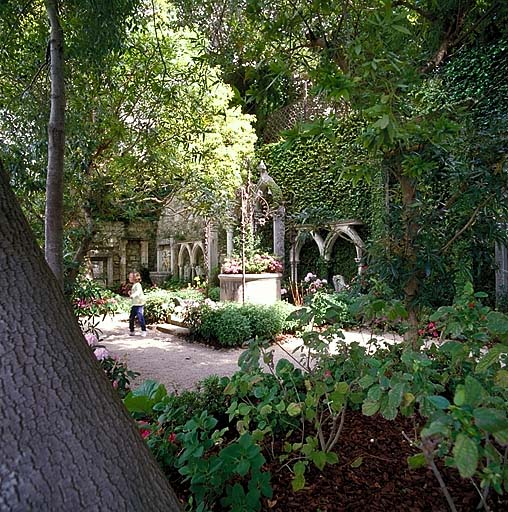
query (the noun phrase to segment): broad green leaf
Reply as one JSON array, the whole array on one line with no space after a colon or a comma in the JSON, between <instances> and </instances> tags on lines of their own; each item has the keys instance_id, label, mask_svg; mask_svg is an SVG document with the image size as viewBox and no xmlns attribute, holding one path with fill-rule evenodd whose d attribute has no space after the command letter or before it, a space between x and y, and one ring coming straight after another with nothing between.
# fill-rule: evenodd
<instances>
[{"instance_id":1,"label":"broad green leaf","mask_svg":"<svg viewBox=\"0 0 508 512\"><path fill-rule=\"evenodd\" d=\"M494 381L497 386L505 388L508 387L508 370L502 369L496 373L494 377Z\"/></svg>"},{"instance_id":2,"label":"broad green leaf","mask_svg":"<svg viewBox=\"0 0 508 512\"><path fill-rule=\"evenodd\" d=\"M484 372L499 360L499 357L501 354L508 353L508 346L498 344L491 348L488 352L478 363L475 370L476 373L482 373Z\"/></svg>"},{"instance_id":3,"label":"broad green leaf","mask_svg":"<svg viewBox=\"0 0 508 512\"><path fill-rule=\"evenodd\" d=\"M449 407L450 403L446 398L438 395L432 395L427 397L427 399L432 405L438 409L439 409L443 410Z\"/></svg>"},{"instance_id":4,"label":"broad green leaf","mask_svg":"<svg viewBox=\"0 0 508 512\"><path fill-rule=\"evenodd\" d=\"M482 386L479 381L468 375L465 380L465 402L473 407L479 405L482 401L484 390Z\"/></svg>"},{"instance_id":5,"label":"broad green leaf","mask_svg":"<svg viewBox=\"0 0 508 512\"><path fill-rule=\"evenodd\" d=\"M304 488L305 484L305 478L303 474L299 474L294 476L293 480L291 481L292 489L295 492L300 490Z\"/></svg>"},{"instance_id":6,"label":"broad green leaf","mask_svg":"<svg viewBox=\"0 0 508 512\"><path fill-rule=\"evenodd\" d=\"M379 385L375 385L370 388L367 394L369 400L376 401L380 399L382 392L381 388Z\"/></svg>"},{"instance_id":7,"label":"broad green leaf","mask_svg":"<svg viewBox=\"0 0 508 512\"><path fill-rule=\"evenodd\" d=\"M369 375L364 375L358 382L358 384L364 389L368 388L369 387L374 383L374 379L373 377Z\"/></svg>"},{"instance_id":8,"label":"broad green leaf","mask_svg":"<svg viewBox=\"0 0 508 512\"><path fill-rule=\"evenodd\" d=\"M478 448L474 440L461 433L457 437L453 450L454 462L462 478L470 478L475 474L478 463Z\"/></svg>"},{"instance_id":9,"label":"broad green leaf","mask_svg":"<svg viewBox=\"0 0 508 512\"><path fill-rule=\"evenodd\" d=\"M504 336L508 335L508 316L502 312L491 311L487 316L487 327L492 333L500 336Z\"/></svg>"},{"instance_id":10,"label":"broad green leaf","mask_svg":"<svg viewBox=\"0 0 508 512\"><path fill-rule=\"evenodd\" d=\"M293 417L298 415L301 413L302 409L302 408L301 404L292 402L294 403L290 403L287 407L287 413L291 416Z\"/></svg>"},{"instance_id":11,"label":"broad green leaf","mask_svg":"<svg viewBox=\"0 0 508 512\"><path fill-rule=\"evenodd\" d=\"M503 446L508 446L508 429L504 430L503 430L493 433L494 437L499 444Z\"/></svg>"},{"instance_id":12,"label":"broad green leaf","mask_svg":"<svg viewBox=\"0 0 508 512\"><path fill-rule=\"evenodd\" d=\"M473 410L473 416L477 427L487 432L492 433L508 429L508 421L505 412L498 409L490 408L478 408Z\"/></svg>"},{"instance_id":13,"label":"broad green leaf","mask_svg":"<svg viewBox=\"0 0 508 512\"><path fill-rule=\"evenodd\" d=\"M400 25L392 25L392 28L397 31L407 35L411 35L411 31L405 27Z\"/></svg>"},{"instance_id":14,"label":"broad green leaf","mask_svg":"<svg viewBox=\"0 0 508 512\"><path fill-rule=\"evenodd\" d=\"M272 411L272 406L268 404L267 404L260 408L260 414L263 416L265 416L271 413Z\"/></svg>"},{"instance_id":15,"label":"broad green leaf","mask_svg":"<svg viewBox=\"0 0 508 512\"><path fill-rule=\"evenodd\" d=\"M419 453L419 454L414 455L407 458L407 460L408 464L411 469L417 469L423 467L425 467L427 463L425 457L423 453Z\"/></svg>"},{"instance_id":16,"label":"broad green leaf","mask_svg":"<svg viewBox=\"0 0 508 512\"><path fill-rule=\"evenodd\" d=\"M390 406L394 408L397 408L401 404L403 396L404 388L404 383L397 383L388 393L388 401Z\"/></svg>"},{"instance_id":17,"label":"broad green leaf","mask_svg":"<svg viewBox=\"0 0 508 512\"><path fill-rule=\"evenodd\" d=\"M336 464L339 462L339 458L337 454L334 452L326 452L326 460L327 464Z\"/></svg>"},{"instance_id":18,"label":"broad green leaf","mask_svg":"<svg viewBox=\"0 0 508 512\"><path fill-rule=\"evenodd\" d=\"M250 469L250 464L248 460L243 459L238 462L238 463L236 467L236 472L241 476L246 476Z\"/></svg>"},{"instance_id":19,"label":"broad green leaf","mask_svg":"<svg viewBox=\"0 0 508 512\"><path fill-rule=\"evenodd\" d=\"M405 393L403 394L402 407L407 407L412 404L415 400L415 396L411 393Z\"/></svg>"},{"instance_id":20,"label":"broad green leaf","mask_svg":"<svg viewBox=\"0 0 508 512\"><path fill-rule=\"evenodd\" d=\"M362 405L362 413L366 416L372 416L378 412L379 410L380 405L379 401L366 400Z\"/></svg>"},{"instance_id":21,"label":"broad green leaf","mask_svg":"<svg viewBox=\"0 0 508 512\"><path fill-rule=\"evenodd\" d=\"M466 395L465 386L461 384L459 384L456 389L455 391L454 400L454 404L460 407L460 406L464 405L466 399Z\"/></svg>"},{"instance_id":22,"label":"broad green leaf","mask_svg":"<svg viewBox=\"0 0 508 512\"><path fill-rule=\"evenodd\" d=\"M318 469L323 470L323 469L326 464L327 460L327 456L325 452L321 451L313 451L310 455L311 459L318 468Z\"/></svg>"},{"instance_id":23,"label":"broad green leaf","mask_svg":"<svg viewBox=\"0 0 508 512\"><path fill-rule=\"evenodd\" d=\"M355 468L359 467L363 462L363 457L359 456L350 464L350 467Z\"/></svg>"},{"instance_id":24,"label":"broad green leaf","mask_svg":"<svg viewBox=\"0 0 508 512\"><path fill-rule=\"evenodd\" d=\"M380 119L373 124L373 126L377 128L384 129L389 125L390 121L388 114L384 114ZM383 306L384 308L384 303Z\"/></svg>"},{"instance_id":25,"label":"broad green leaf","mask_svg":"<svg viewBox=\"0 0 508 512\"><path fill-rule=\"evenodd\" d=\"M397 408L392 405L388 402L381 407L380 411L383 417L388 420L392 420L396 418L397 414Z\"/></svg>"}]
</instances>

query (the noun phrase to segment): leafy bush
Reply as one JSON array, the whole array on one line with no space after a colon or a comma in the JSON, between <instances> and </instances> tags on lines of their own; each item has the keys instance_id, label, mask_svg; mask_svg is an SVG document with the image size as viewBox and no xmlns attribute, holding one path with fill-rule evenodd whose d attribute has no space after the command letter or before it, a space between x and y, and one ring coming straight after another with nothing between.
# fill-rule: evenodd
<instances>
[{"instance_id":1,"label":"leafy bush","mask_svg":"<svg viewBox=\"0 0 508 512\"><path fill-rule=\"evenodd\" d=\"M208 298L216 302L219 302L220 298L220 287L211 287L208 292Z\"/></svg>"},{"instance_id":2,"label":"leafy bush","mask_svg":"<svg viewBox=\"0 0 508 512\"><path fill-rule=\"evenodd\" d=\"M149 324L158 323L167 323L171 320L171 316L176 308L177 304L174 293L163 290L156 289L145 294L146 300L144 310L145 321Z\"/></svg>"},{"instance_id":3,"label":"leafy bush","mask_svg":"<svg viewBox=\"0 0 508 512\"><path fill-rule=\"evenodd\" d=\"M214 324L213 334L221 346L239 346L251 338L253 334L253 330L249 320L242 312L239 308L232 305L227 305L216 310L217 315Z\"/></svg>"},{"instance_id":4,"label":"leafy bush","mask_svg":"<svg viewBox=\"0 0 508 512\"><path fill-rule=\"evenodd\" d=\"M283 332L293 332L297 323L286 318L295 307L282 302L271 305L248 304L242 305L234 303L220 304L207 300L203 303L195 303L189 304L184 314L185 321L195 335L207 341L215 341L224 346L239 346L255 337L271 340L277 335Z\"/></svg>"},{"instance_id":5,"label":"leafy bush","mask_svg":"<svg viewBox=\"0 0 508 512\"><path fill-rule=\"evenodd\" d=\"M314 324L320 326L328 323L332 323L337 326L342 326L351 323L351 316L349 312L349 302L346 294L330 293L324 290L319 290L306 297L306 302L314 316Z\"/></svg>"},{"instance_id":6,"label":"leafy bush","mask_svg":"<svg viewBox=\"0 0 508 512\"><path fill-rule=\"evenodd\" d=\"M106 375L112 384L113 388L117 390L121 398L125 397L130 392L130 381L140 374L128 369L127 364L110 355L107 349L97 343L99 343L98 336L94 333L88 332L84 336L88 344L91 348L95 356L99 362Z\"/></svg>"},{"instance_id":7,"label":"leafy bush","mask_svg":"<svg viewBox=\"0 0 508 512\"><path fill-rule=\"evenodd\" d=\"M241 315L245 317L249 323L251 328L253 337L259 337L265 339L273 339L275 335L281 333L283 329L283 320L272 307L253 304L246 304L242 307L238 308Z\"/></svg>"},{"instance_id":8,"label":"leafy bush","mask_svg":"<svg viewBox=\"0 0 508 512\"><path fill-rule=\"evenodd\" d=\"M84 276L79 276L75 283L71 296L71 300L74 312L79 322L83 332L95 332L101 316L103 320L109 314L113 314L119 311L119 306L121 302L118 296L95 281Z\"/></svg>"}]
</instances>

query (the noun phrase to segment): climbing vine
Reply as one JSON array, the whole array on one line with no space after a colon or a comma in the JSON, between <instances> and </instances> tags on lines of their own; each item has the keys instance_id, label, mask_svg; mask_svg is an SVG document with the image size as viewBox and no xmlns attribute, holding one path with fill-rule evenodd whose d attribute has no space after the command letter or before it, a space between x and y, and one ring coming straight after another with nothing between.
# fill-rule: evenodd
<instances>
[{"instance_id":1,"label":"climbing vine","mask_svg":"<svg viewBox=\"0 0 508 512\"><path fill-rule=\"evenodd\" d=\"M368 158L366 152L357 142L362 125L359 120L352 118L337 120L328 130L316 132L301 130L289 134L286 140L264 146L258 151L266 163L269 173L281 188L288 218L296 223L321 223L329 221L354 219L359 220L367 226L370 233L379 231L383 215L383 179L380 168L376 163ZM369 180L356 182L348 178L354 173L350 172L358 166L369 167Z\"/></svg>"}]
</instances>

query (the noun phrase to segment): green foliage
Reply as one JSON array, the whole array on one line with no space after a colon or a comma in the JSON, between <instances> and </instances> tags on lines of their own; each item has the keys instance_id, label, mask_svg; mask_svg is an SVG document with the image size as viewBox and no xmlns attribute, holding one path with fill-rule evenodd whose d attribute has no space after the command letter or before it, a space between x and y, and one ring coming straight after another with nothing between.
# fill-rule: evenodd
<instances>
[{"instance_id":1,"label":"green foliage","mask_svg":"<svg viewBox=\"0 0 508 512\"><path fill-rule=\"evenodd\" d=\"M170 323L172 315L181 308L183 304L204 299L204 294L201 290L189 286L185 288L175 288L171 290L167 290L156 288L145 293L146 299L144 313L145 319L148 324L157 323Z\"/></svg>"},{"instance_id":2,"label":"green foliage","mask_svg":"<svg viewBox=\"0 0 508 512\"><path fill-rule=\"evenodd\" d=\"M231 305L227 305L218 309L214 310L214 314L208 317L203 321L205 333L210 333L210 337L215 338L221 346L239 346L248 340L253 336L253 331L249 320L242 313L239 308Z\"/></svg>"},{"instance_id":3,"label":"green foliage","mask_svg":"<svg viewBox=\"0 0 508 512\"><path fill-rule=\"evenodd\" d=\"M361 183L354 183L343 177L344 171L359 162L367 160L365 153L356 141L361 130L362 123L355 119L347 117L339 121L333 130L333 137L329 138L324 135L313 135L307 136L303 134L290 138L288 142L271 144L263 147L260 154L266 163L270 174L283 191L287 214L300 223L324 223L339 219L357 219L365 223L371 229L379 224L382 217L382 193L380 167L372 164L373 172L371 184Z\"/></svg>"},{"instance_id":4,"label":"green foliage","mask_svg":"<svg viewBox=\"0 0 508 512\"><path fill-rule=\"evenodd\" d=\"M221 304L205 303L201 305L192 304L184 318L196 336L209 341L214 341L223 346L241 346L252 338L273 339L277 334L294 331L295 325L293 320L286 320L293 307L286 303L278 303L274 305L266 305L248 304L242 305L234 303Z\"/></svg>"},{"instance_id":5,"label":"green foliage","mask_svg":"<svg viewBox=\"0 0 508 512\"><path fill-rule=\"evenodd\" d=\"M120 298L97 282L84 276L79 276L70 292L73 310L79 322L83 332L97 332L97 324L108 315L118 312L120 303Z\"/></svg>"},{"instance_id":6,"label":"green foliage","mask_svg":"<svg viewBox=\"0 0 508 512\"><path fill-rule=\"evenodd\" d=\"M262 496L270 496L268 476L261 472L265 448L272 445L273 439L284 439L282 449L275 454L283 467L291 467L293 490L305 487L307 475L312 465L323 472L327 465L339 462L338 444L344 420L349 410L361 410L367 417L379 414L389 421L400 415L423 418L424 427L412 440L412 445L422 451L407 459L412 468L428 466L441 477L435 461L440 459L457 470L462 478L477 478L483 489L490 487L500 494L508 489L508 468L504 452L508 442L508 345L508 316L495 311L475 310L468 305L475 292L467 284L462 297L458 297L454 312L441 310L436 321L444 331L447 325L464 322L460 333L467 333L460 342L451 340L426 350L414 349L404 344L387 345L372 338L364 347L357 343L345 343L336 324L320 330L305 329L302 335L304 346L276 364L269 343L258 340L251 342L239 361L241 370L229 378L213 378L196 392L187 392L169 397L155 384L147 385L145 403L137 403L132 394L124 401L133 414L151 418L147 439L149 445L168 468L178 468L188 482L193 495L193 504L205 511L220 504L227 509L257 510ZM385 301L380 294L377 299L366 303L371 315L385 315L393 321L406 315L400 303ZM481 323L470 322L469 314L486 314ZM312 312L303 310L308 320L312 322ZM503 343L492 344L493 339Z\"/></svg>"},{"instance_id":7,"label":"green foliage","mask_svg":"<svg viewBox=\"0 0 508 512\"><path fill-rule=\"evenodd\" d=\"M127 396L130 392L130 384L132 380L140 375L140 373L129 369L126 363L115 358L111 357L106 357L99 360L102 369L104 370L114 389L116 389L120 397L123 398Z\"/></svg>"},{"instance_id":8,"label":"green foliage","mask_svg":"<svg viewBox=\"0 0 508 512\"><path fill-rule=\"evenodd\" d=\"M178 303L175 292L168 292L164 290L155 290L145 294L146 302L145 300L144 314L145 320L148 324L165 323L169 323L172 315Z\"/></svg>"},{"instance_id":9,"label":"green foliage","mask_svg":"<svg viewBox=\"0 0 508 512\"><path fill-rule=\"evenodd\" d=\"M219 302L220 298L220 287L218 286L213 287L209 288L208 293L208 298L213 301L215 302Z\"/></svg>"}]
</instances>

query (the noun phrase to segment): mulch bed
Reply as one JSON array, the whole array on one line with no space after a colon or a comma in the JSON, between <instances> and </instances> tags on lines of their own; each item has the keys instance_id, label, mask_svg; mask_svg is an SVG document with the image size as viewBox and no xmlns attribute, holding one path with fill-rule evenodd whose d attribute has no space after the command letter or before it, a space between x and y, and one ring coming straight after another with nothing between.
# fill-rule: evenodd
<instances>
[{"instance_id":1,"label":"mulch bed","mask_svg":"<svg viewBox=\"0 0 508 512\"><path fill-rule=\"evenodd\" d=\"M431 469L410 470L407 463L407 457L418 453L402 435L403 430L410 439L414 439L416 426L412 419L400 418L395 421L387 421L380 417L367 417L358 412L349 412L336 450L339 456L339 464L325 467L322 473L314 466L306 477L306 487L298 492L293 492L291 486L291 476L287 468L281 468L280 462L274 460L268 464L272 477L273 499L264 502L263 509L278 512L298 511L303 512L337 512L344 511L374 512L397 511L425 512L430 511L440 512L450 510ZM456 470L440 466L442 473L457 510L461 512L474 511L480 501L478 493L470 482L460 478ZM508 496L500 497L492 490L489 502L491 511L508 511ZM357 468L350 465L360 457L362 462Z\"/></svg>"},{"instance_id":2,"label":"mulch bed","mask_svg":"<svg viewBox=\"0 0 508 512\"><path fill-rule=\"evenodd\" d=\"M264 499L260 509L265 512L411 512L446 512L450 510L447 503L431 470L424 468L413 470L408 468L407 457L418 453L402 435L402 431L411 439L415 439L418 427L412 418L398 418L394 421L388 421L380 417L366 417L360 412L349 411L344 426L336 451L339 456L339 464L327 465L321 473L313 464L306 472L306 487L294 493L291 486L292 474L278 459L269 460L264 467L271 472L272 500ZM445 468L438 462L439 468L454 501L457 512L471 512L476 510L480 501L479 494L471 482L460 477L454 468ZM491 490L488 502L490 512L508 512L508 495L500 496ZM182 503L186 503L189 497L188 487L174 474L170 480ZM276 455L282 452L280 440L273 448ZM362 461L356 468L354 463L360 456Z\"/></svg>"}]
</instances>

